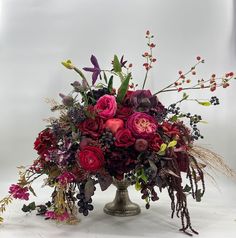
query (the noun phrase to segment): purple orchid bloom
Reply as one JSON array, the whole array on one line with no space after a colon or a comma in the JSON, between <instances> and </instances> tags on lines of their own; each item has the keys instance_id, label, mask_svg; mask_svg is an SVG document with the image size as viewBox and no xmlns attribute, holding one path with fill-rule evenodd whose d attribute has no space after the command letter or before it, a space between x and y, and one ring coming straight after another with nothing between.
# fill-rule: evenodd
<instances>
[{"instance_id":1,"label":"purple orchid bloom","mask_svg":"<svg viewBox=\"0 0 236 238\"><path fill-rule=\"evenodd\" d=\"M101 70L97 60L95 56L93 54L90 59L90 60L94 67L93 68L89 67L86 67L82 69L89 72L90 72L94 73L92 75L92 84L94 85L97 79L101 72Z\"/></svg>"}]
</instances>

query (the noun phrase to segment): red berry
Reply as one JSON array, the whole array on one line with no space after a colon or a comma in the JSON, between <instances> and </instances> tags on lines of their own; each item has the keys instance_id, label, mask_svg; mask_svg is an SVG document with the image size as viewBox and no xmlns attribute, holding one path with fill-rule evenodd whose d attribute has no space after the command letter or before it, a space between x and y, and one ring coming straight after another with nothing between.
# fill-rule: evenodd
<instances>
[{"instance_id":1,"label":"red berry","mask_svg":"<svg viewBox=\"0 0 236 238\"><path fill-rule=\"evenodd\" d=\"M212 87L211 86L210 91L212 91L212 92L216 90L216 87Z\"/></svg>"},{"instance_id":2,"label":"red berry","mask_svg":"<svg viewBox=\"0 0 236 238\"><path fill-rule=\"evenodd\" d=\"M214 78L217 76L214 74L213 73L211 77Z\"/></svg>"},{"instance_id":3,"label":"red berry","mask_svg":"<svg viewBox=\"0 0 236 238\"><path fill-rule=\"evenodd\" d=\"M183 75L181 75L180 78L185 79L185 76Z\"/></svg>"},{"instance_id":4,"label":"red berry","mask_svg":"<svg viewBox=\"0 0 236 238\"><path fill-rule=\"evenodd\" d=\"M231 71L229 74L230 77L233 77L234 75L233 71L232 73Z\"/></svg>"},{"instance_id":5,"label":"red berry","mask_svg":"<svg viewBox=\"0 0 236 238\"><path fill-rule=\"evenodd\" d=\"M147 37L149 34L150 36L150 31L148 29L146 32Z\"/></svg>"},{"instance_id":6,"label":"red berry","mask_svg":"<svg viewBox=\"0 0 236 238\"><path fill-rule=\"evenodd\" d=\"M156 58L154 58L153 57L152 62L156 62Z\"/></svg>"},{"instance_id":7,"label":"red berry","mask_svg":"<svg viewBox=\"0 0 236 238\"><path fill-rule=\"evenodd\" d=\"M131 62L129 65L129 69L130 68L133 66Z\"/></svg>"},{"instance_id":8,"label":"red berry","mask_svg":"<svg viewBox=\"0 0 236 238\"><path fill-rule=\"evenodd\" d=\"M189 79L185 81L187 82L185 83L190 83L192 81Z\"/></svg>"},{"instance_id":9,"label":"red berry","mask_svg":"<svg viewBox=\"0 0 236 238\"><path fill-rule=\"evenodd\" d=\"M181 75L182 75L182 71L177 72Z\"/></svg>"},{"instance_id":10,"label":"red berry","mask_svg":"<svg viewBox=\"0 0 236 238\"><path fill-rule=\"evenodd\" d=\"M182 91L184 89L182 88L178 88L178 92Z\"/></svg>"},{"instance_id":11,"label":"red berry","mask_svg":"<svg viewBox=\"0 0 236 238\"><path fill-rule=\"evenodd\" d=\"M195 75L196 75L196 71L192 71L192 74Z\"/></svg>"},{"instance_id":12,"label":"red berry","mask_svg":"<svg viewBox=\"0 0 236 238\"><path fill-rule=\"evenodd\" d=\"M151 48L154 48L156 45L152 43L149 45Z\"/></svg>"},{"instance_id":13,"label":"red berry","mask_svg":"<svg viewBox=\"0 0 236 238\"><path fill-rule=\"evenodd\" d=\"M196 57L199 62L201 59L201 58L202 57L198 56Z\"/></svg>"}]
</instances>

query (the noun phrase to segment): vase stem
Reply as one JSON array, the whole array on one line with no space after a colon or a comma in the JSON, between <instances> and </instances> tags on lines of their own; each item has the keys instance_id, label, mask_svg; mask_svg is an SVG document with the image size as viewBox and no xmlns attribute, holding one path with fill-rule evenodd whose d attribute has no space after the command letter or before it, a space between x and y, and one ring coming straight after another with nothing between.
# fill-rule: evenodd
<instances>
[{"instance_id":1,"label":"vase stem","mask_svg":"<svg viewBox=\"0 0 236 238\"><path fill-rule=\"evenodd\" d=\"M130 200L127 188L130 185L128 181L127 180L117 181L119 180L114 180L113 184L117 187L115 199L111 202L105 205L104 210L105 213L111 215L115 216L119 216L123 217L130 216L138 215L141 211L140 206L132 202Z\"/></svg>"}]
</instances>

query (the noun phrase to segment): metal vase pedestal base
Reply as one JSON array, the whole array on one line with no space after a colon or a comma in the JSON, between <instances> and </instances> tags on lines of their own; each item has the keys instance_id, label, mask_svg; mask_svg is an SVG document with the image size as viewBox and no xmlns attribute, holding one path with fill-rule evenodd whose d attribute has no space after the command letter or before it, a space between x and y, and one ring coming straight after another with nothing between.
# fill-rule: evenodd
<instances>
[{"instance_id":1,"label":"metal vase pedestal base","mask_svg":"<svg viewBox=\"0 0 236 238\"><path fill-rule=\"evenodd\" d=\"M130 198L129 197L127 187L131 184L126 180L119 181L114 179L113 185L114 184L115 185L117 189L115 199L111 202L105 205L104 210L105 213L109 215L124 217L138 215L141 211L140 206L135 203L131 202Z\"/></svg>"}]
</instances>

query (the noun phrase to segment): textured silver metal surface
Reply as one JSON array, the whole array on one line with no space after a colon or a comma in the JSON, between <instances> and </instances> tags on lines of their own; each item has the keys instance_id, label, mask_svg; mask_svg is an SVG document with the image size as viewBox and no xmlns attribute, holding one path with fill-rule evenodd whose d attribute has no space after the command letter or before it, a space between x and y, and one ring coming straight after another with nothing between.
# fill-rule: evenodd
<instances>
[{"instance_id":1,"label":"textured silver metal surface","mask_svg":"<svg viewBox=\"0 0 236 238\"><path fill-rule=\"evenodd\" d=\"M122 217L138 215L141 211L141 210L138 204L131 202L129 196L127 188L131 184L126 180L119 181L114 179L113 182L117 189L115 199L111 202L105 205L104 210L105 213L109 215L118 216Z\"/></svg>"}]
</instances>

